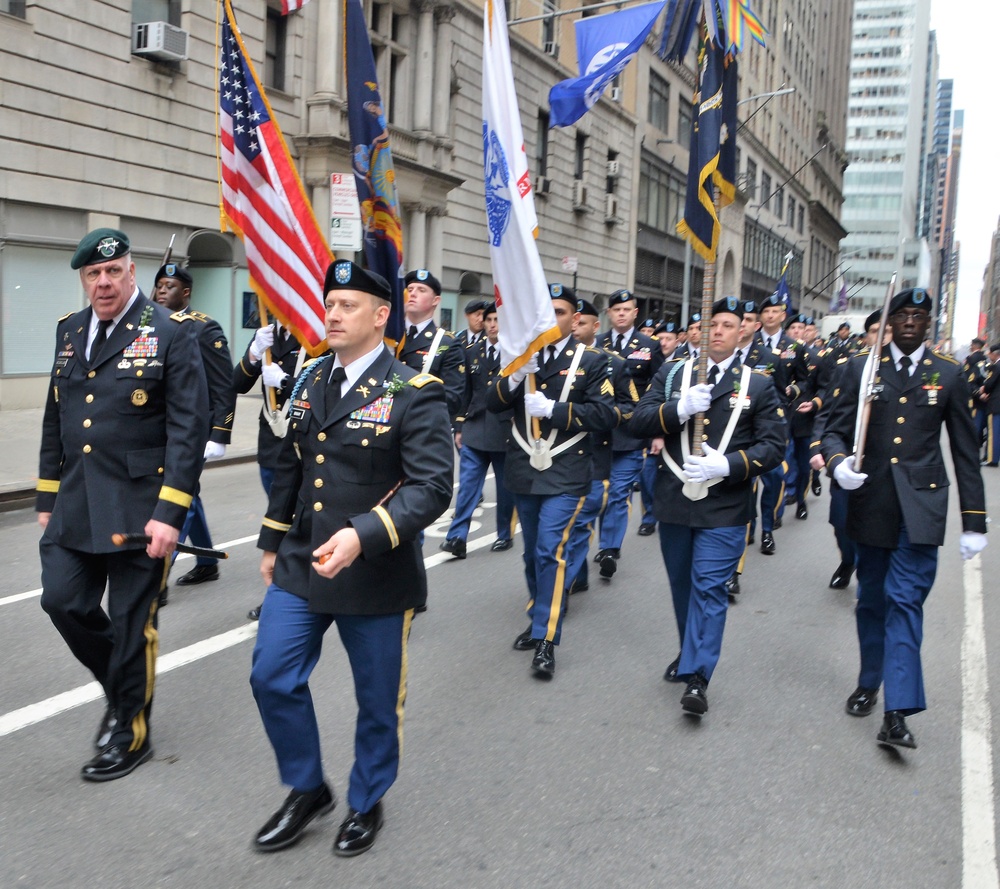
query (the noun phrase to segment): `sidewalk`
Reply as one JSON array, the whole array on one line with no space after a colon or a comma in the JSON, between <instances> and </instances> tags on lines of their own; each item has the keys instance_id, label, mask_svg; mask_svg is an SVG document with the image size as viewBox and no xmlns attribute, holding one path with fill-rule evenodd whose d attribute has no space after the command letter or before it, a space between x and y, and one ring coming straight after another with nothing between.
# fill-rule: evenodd
<instances>
[{"instance_id":1,"label":"sidewalk","mask_svg":"<svg viewBox=\"0 0 1000 889\"><path fill-rule=\"evenodd\" d=\"M0 467L0 511L32 505L36 485L43 410L39 409L0 411L0 453L4 454ZM231 442L223 459L206 463L206 471L216 466L255 460L256 456L259 412L262 401L259 393L238 396Z\"/></svg>"}]
</instances>

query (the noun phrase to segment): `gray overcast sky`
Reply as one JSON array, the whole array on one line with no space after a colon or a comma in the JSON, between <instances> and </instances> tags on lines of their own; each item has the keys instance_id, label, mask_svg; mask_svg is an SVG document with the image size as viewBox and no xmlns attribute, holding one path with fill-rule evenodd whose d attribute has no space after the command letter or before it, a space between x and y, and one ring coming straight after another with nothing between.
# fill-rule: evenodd
<instances>
[{"instance_id":1,"label":"gray overcast sky","mask_svg":"<svg viewBox=\"0 0 1000 889\"><path fill-rule=\"evenodd\" d=\"M1000 116L996 103L997 84L1000 74L990 36L1000 34L1000 4L993 0L932 0L931 26L937 33L940 64L938 77L954 79L954 108L965 111L956 230L961 249L954 334L957 346L976 334L983 275L989 255L992 234L997 227L1000 208Z\"/></svg>"}]
</instances>

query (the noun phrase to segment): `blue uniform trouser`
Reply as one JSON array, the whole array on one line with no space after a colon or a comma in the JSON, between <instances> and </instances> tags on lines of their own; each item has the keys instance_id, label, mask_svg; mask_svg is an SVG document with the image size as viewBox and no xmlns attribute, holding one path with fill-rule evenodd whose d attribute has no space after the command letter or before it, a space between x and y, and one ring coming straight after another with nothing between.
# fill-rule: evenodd
<instances>
[{"instance_id":1,"label":"blue uniform trouser","mask_svg":"<svg viewBox=\"0 0 1000 889\"><path fill-rule=\"evenodd\" d=\"M275 469L261 465L259 469L262 485L267 495L269 496L275 475Z\"/></svg>"},{"instance_id":2,"label":"blue uniform trouser","mask_svg":"<svg viewBox=\"0 0 1000 889\"><path fill-rule=\"evenodd\" d=\"M574 523L566 549L566 570L567 588L574 584L578 586L588 583L588 569L587 558L590 540L593 534L593 524L601 514L606 504L608 482L604 480L594 480L589 493Z\"/></svg>"},{"instance_id":3,"label":"blue uniform trouser","mask_svg":"<svg viewBox=\"0 0 1000 889\"><path fill-rule=\"evenodd\" d=\"M990 465L994 466L1000 464L1000 414L988 414L987 435L985 453L985 461Z\"/></svg>"},{"instance_id":4,"label":"blue uniform trouser","mask_svg":"<svg viewBox=\"0 0 1000 889\"><path fill-rule=\"evenodd\" d=\"M524 541L524 557L525 573L529 594L528 614L531 621L533 639L550 641L558 645L560 640L567 575L566 550L570 535L587 498L568 494L548 495L516 494L515 498Z\"/></svg>"},{"instance_id":5,"label":"blue uniform trouser","mask_svg":"<svg viewBox=\"0 0 1000 889\"><path fill-rule=\"evenodd\" d=\"M324 633L335 622L351 666L358 709L355 736L355 761L350 775L348 804L358 812L368 812L383 796L396 778L402 746L402 714L406 693L407 642L413 611L384 615L337 615L310 613L308 601L272 584L268 589L263 602L253 656L250 681L266 732L274 750L282 783L302 792L317 789L324 780L318 727L308 682L320 655Z\"/></svg>"},{"instance_id":6,"label":"blue uniform trouser","mask_svg":"<svg viewBox=\"0 0 1000 889\"><path fill-rule=\"evenodd\" d=\"M662 458L647 451L645 456L640 475L641 498L643 509L642 524L656 525L656 519L653 511L655 483L657 472L657 464Z\"/></svg>"},{"instance_id":7,"label":"blue uniform trouser","mask_svg":"<svg viewBox=\"0 0 1000 889\"><path fill-rule=\"evenodd\" d=\"M884 680L884 707L886 711L897 710L908 716L926 709L920 652L922 639L923 606L936 576L938 546L911 544L905 527L901 527L896 549L887 549L857 543L859 594L856 615L861 661L858 685L867 688L877 688Z\"/></svg>"},{"instance_id":8,"label":"blue uniform trouser","mask_svg":"<svg viewBox=\"0 0 1000 889\"><path fill-rule=\"evenodd\" d=\"M728 595L725 584L735 571L744 550L746 535L746 525L707 529L663 523L659 525L661 550L669 579L681 645L681 655L678 671L679 677L700 673L706 680L710 680L720 656L728 603Z\"/></svg>"},{"instance_id":9,"label":"blue uniform trouser","mask_svg":"<svg viewBox=\"0 0 1000 889\"><path fill-rule=\"evenodd\" d=\"M800 505L805 503L809 490L811 468L809 464L811 446L811 436L799 436L791 438L790 447L792 451L792 463L794 467L796 479L794 486L795 498ZM786 492L788 489L788 483L786 478Z\"/></svg>"},{"instance_id":10,"label":"blue uniform trouser","mask_svg":"<svg viewBox=\"0 0 1000 889\"><path fill-rule=\"evenodd\" d=\"M785 499L797 499L799 472L799 465L795 455L795 438L790 436L786 444L785 463L786 470L784 479L785 487Z\"/></svg>"},{"instance_id":11,"label":"blue uniform trouser","mask_svg":"<svg viewBox=\"0 0 1000 889\"><path fill-rule=\"evenodd\" d=\"M984 439L984 434L991 423L993 415L988 414L986 405L981 402L973 407L973 417L976 434L976 439L977 443L982 444Z\"/></svg>"},{"instance_id":12,"label":"blue uniform trouser","mask_svg":"<svg viewBox=\"0 0 1000 889\"><path fill-rule=\"evenodd\" d=\"M478 450L464 444L459 453L459 485L454 516L446 538L467 540L472 517L482 494L487 471L492 462L494 470L497 502L496 515L498 540L511 540L514 503L513 495L504 487L504 470L505 452L493 452Z\"/></svg>"},{"instance_id":13,"label":"blue uniform trouser","mask_svg":"<svg viewBox=\"0 0 1000 889\"><path fill-rule=\"evenodd\" d=\"M212 542L203 505L200 496L200 483L199 483L179 533L179 542L184 542L189 536L193 545L209 549L213 548ZM217 559L198 556L195 563L199 566L204 566L217 564ZM171 558L175 559L177 554L175 550ZM201 467L204 468L204 460Z\"/></svg>"},{"instance_id":14,"label":"blue uniform trouser","mask_svg":"<svg viewBox=\"0 0 1000 889\"><path fill-rule=\"evenodd\" d=\"M830 500L829 523L833 526L835 537L841 557L841 561L846 564L854 565L857 557L857 548L855 542L848 535L846 530L849 493L837 485L831 485L830 492Z\"/></svg>"},{"instance_id":15,"label":"blue uniform trouser","mask_svg":"<svg viewBox=\"0 0 1000 889\"><path fill-rule=\"evenodd\" d=\"M775 520L783 516L784 502L784 492L785 464L783 463L777 467L761 475L760 480L761 496L760 503L762 532L773 533Z\"/></svg>"},{"instance_id":16,"label":"blue uniform trouser","mask_svg":"<svg viewBox=\"0 0 1000 889\"><path fill-rule=\"evenodd\" d=\"M600 522L600 549L620 549L627 529L632 488L642 469L643 450L614 451L609 482L608 502Z\"/></svg>"}]
</instances>

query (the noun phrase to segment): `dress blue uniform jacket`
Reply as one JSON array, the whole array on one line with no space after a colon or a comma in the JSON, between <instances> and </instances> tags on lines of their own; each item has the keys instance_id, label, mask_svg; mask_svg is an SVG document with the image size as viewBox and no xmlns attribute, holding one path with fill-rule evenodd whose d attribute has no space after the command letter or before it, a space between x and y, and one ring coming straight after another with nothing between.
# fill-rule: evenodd
<instances>
[{"instance_id":1,"label":"dress blue uniform jacket","mask_svg":"<svg viewBox=\"0 0 1000 889\"><path fill-rule=\"evenodd\" d=\"M453 334L445 332L427 372L443 382L448 410L452 423L460 415L465 385L464 375L465 371L464 360L465 346L457 342ZM432 320L417 336L414 340L404 337L401 345L397 347L396 356L398 360L419 373L438 329Z\"/></svg>"},{"instance_id":2,"label":"dress blue uniform jacket","mask_svg":"<svg viewBox=\"0 0 1000 889\"><path fill-rule=\"evenodd\" d=\"M275 585L308 600L311 612L367 615L400 613L426 602L426 585L418 534L441 515L449 505L452 493L454 451L443 387L435 376L414 373L385 350L331 410L325 406L333 358L321 359L303 370L292 396L289 433L285 438L258 544L259 549L277 553L273 578ZM312 552L347 525L357 530L363 551L357 560L330 580L312 570ZM382 501L398 482L401 486L383 505Z\"/></svg>"},{"instance_id":3,"label":"dress blue uniform jacket","mask_svg":"<svg viewBox=\"0 0 1000 889\"><path fill-rule=\"evenodd\" d=\"M645 392L659 369L665 362L657 340L634 331L620 353L615 351L614 345L617 334L613 329L598 337L594 346L619 356L625 361L626 386L630 391L633 403L637 403ZM629 428L625 425L616 427L613 432L613 450L618 451L638 450L646 446L647 442L630 434Z\"/></svg>"},{"instance_id":4,"label":"dress blue uniform jacket","mask_svg":"<svg viewBox=\"0 0 1000 889\"><path fill-rule=\"evenodd\" d=\"M540 418L541 437L547 438L553 429L558 430L553 449L578 433L610 430L616 423L614 389L609 377L606 353L570 339L568 346L535 375L537 391L556 401L551 419ZM505 487L514 494L586 496L591 486L593 448L590 436L585 436L574 445L554 458L552 467L542 472L530 466L530 458L511 436L508 446L505 467ZM487 392L487 408L497 413L513 410L513 422L526 442L532 442L531 424L525 427L524 395L528 385L527 379L511 390L508 376L503 376ZM573 357L578 349L585 349L566 402L558 402Z\"/></svg>"},{"instance_id":5,"label":"dress blue uniform jacket","mask_svg":"<svg viewBox=\"0 0 1000 889\"><path fill-rule=\"evenodd\" d=\"M488 359L489 340L485 337L465 349L465 387L461 413L456 422L456 430L462 432L462 444L484 452L506 452L509 435L511 412L492 413L486 406L487 391L500 376L500 353L499 342L494 346L495 358L491 365Z\"/></svg>"},{"instance_id":6,"label":"dress blue uniform jacket","mask_svg":"<svg viewBox=\"0 0 1000 889\"><path fill-rule=\"evenodd\" d=\"M874 547L897 548L901 523L905 524L911 544L941 546L944 542L949 482L940 445L941 425L947 426L961 507L963 530L986 533L985 495L979 467L979 449L970 412L968 389L959 364L950 358L928 351L905 383L900 380L888 350L882 356L861 470L869 475L867 481L849 496L847 531L851 538ZM824 428L822 449L830 474L852 452L859 391L867 354L861 353L847 362Z\"/></svg>"},{"instance_id":7,"label":"dress blue uniform jacket","mask_svg":"<svg viewBox=\"0 0 1000 889\"><path fill-rule=\"evenodd\" d=\"M209 432L207 386L195 330L197 322L180 313L173 314L141 294L114 328L94 362L85 358L92 313L90 307L59 320L56 349L43 422L36 510L53 513L43 536L64 547L93 554L121 551L111 542L113 533L141 532L150 518L181 528L196 489ZM125 548L142 549L146 544L132 544Z\"/></svg>"},{"instance_id":8,"label":"dress blue uniform jacket","mask_svg":"<svg viewBox=\"0 0 1000 889\"><path fill-rule=\"evenodd\" d=\"M740 417L726 451L730 472L721 482L709 488L706 498L694 502L682 494L682 483L660 457L658 464L653 510L658 521L696 528L713 528L743 525L753 518L753 478L778 466L784 458L786 426L781 405L771 379L762 373L754 372L749 377L749 400ZM632 431L639 435L664 436L666 449L678 466L683 466L681 435L692 436L694 421L682 426L677 416L683 362L671 361L663 366L637 407L631 421ZM735 361L713 388L711 405L705 416L704 438L712 448L718 448L736 402L738 384L744 367ZM675 367L670 394L665 391L668 378Z\"/></svg>"}]
</instances>

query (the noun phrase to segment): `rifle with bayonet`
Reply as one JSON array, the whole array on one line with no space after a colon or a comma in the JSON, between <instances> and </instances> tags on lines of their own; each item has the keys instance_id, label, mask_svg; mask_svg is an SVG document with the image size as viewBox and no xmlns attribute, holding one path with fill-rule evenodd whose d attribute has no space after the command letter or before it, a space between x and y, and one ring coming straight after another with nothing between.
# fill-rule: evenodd
<instances>
[{"instance_id":1,"label":"rifle with bayonet","mask_svg":"<svg viewBox=\"0 0 1000 889\"><path fill-rule=\"evenodd\" d=\"M879 377L883 344L890 304L894 295L897 274L893 273L888 286L884 304L882 309L876 341L871 347L870 355L865 365L861 382L862 403L859 408L856 425L853 468L857 472L861 472L863 458L871 412L871 405L875 396L875 381Z\"/></svg>"}]
</instances>

